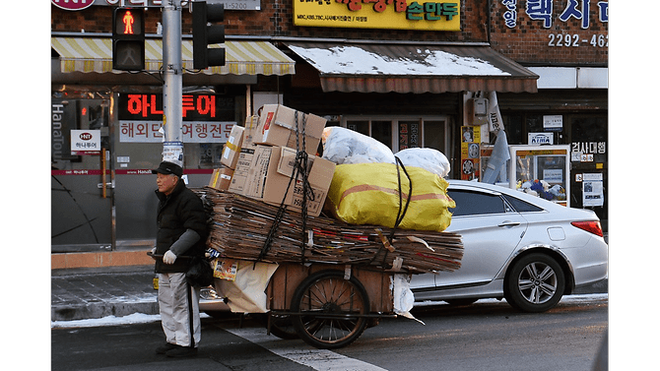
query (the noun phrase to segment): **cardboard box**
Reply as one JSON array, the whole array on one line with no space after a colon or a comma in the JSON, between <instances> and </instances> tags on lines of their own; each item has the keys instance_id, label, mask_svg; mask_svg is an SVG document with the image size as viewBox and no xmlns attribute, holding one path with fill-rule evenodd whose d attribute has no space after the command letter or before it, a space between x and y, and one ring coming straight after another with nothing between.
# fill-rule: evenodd
<instances>
[{"instance_id":1,"label":"cardboard box","mask_svg":"<svg viewBox=\"0 0 660 371\"><path fill-rule=\"evenodd\" d=\"M279 104L266 104L263 107L255 135L254 143L259 144L265 144L292 148L296 148L296 120L295 116L296 110ZM318 116L312 114L308 114L298 111L298 121L297 125L299 135L300 145L302 145L302 139L303 121L305 124L305 151L311 155L315 155L319 144L321 136L327 120Z\"/></svg>"},{"instance_id":2,"label":"cardboard box","mask_svg":"<svg viewBox=\"0 0 660 371\"><path fill-rule=\"evenodd\" d=\"M228 191L241 195L245 195L244 188L250 169L255 150L255 146L251 146L242 148L237 160L236 166L231 182L229 186Z\"/></svg>"},{"instance_id":3,"label":"cardboard box","mask_svg":"<svg viewBox=\"0 0 660 371\"><path fill-rule=\"evenodd\" d=\"M254 138L256 131L258 120L258 116L249 116L246 120L246 125L244 129L241 149L238 154L234 170L234 174L230 184L228 190L233 193L244 195L244 188L250 168L256 146L254 143Z\"/></svg>"},{"instance_id":4,"label":"cardboard box","mask_svg":"<svg viewBox=\"0 0 660 371\"><path fill-rule=\"evenodd\" d=\"M285 147L257 145L245 187L245 195L279 207L284 197L284 204L288 206L288 210L301 212L303 194L302 189L302 182L300 178L291 183L288 192L286 192L289 181L294 171L296 153L294 149ZM311 217L320 215L335 169L335 163L315 156L310 155L308 159L309 168L308 179L314 195L314 200L307 199L307 212Z\"/></svg>"},{"instance_id":5,"label":"cardboard box","mask_svg":"<svg viewBox=\"0 0 660 371\"><path fill-rule=\"evenodd\" d=\"M230 133L229 138L225 144L222 153L221 159L220 163L232 169L235 169L238 158L242 144L243 140L243 136L245 128L234 124Z\"/></svg>"},{"instance_id":6,"label":"cardboard box","mask_svg":"<svg viewBox=\"0 0 660 371\"><path fill-rule=\"evenodd\" d=\"M226 167L224 168L214 169L211 179L209 183L209 187L220 190L228 190L233 176L234 170L230 168Z\"/></svg>"}]
</instances>

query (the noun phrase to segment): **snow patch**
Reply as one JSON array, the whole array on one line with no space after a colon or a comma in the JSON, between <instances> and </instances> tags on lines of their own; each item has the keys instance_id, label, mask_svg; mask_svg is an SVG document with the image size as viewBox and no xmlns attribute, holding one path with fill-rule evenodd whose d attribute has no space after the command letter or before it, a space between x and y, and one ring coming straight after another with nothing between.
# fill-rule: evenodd
<instances>
[{"instance_id":1,"label":"snow patch","mask_svg":"<svg viewBox=\"0 0 660 371\"><path fill-rule=\"evenodd\" d=\"M487 61L473 57L461 56L444 51L418 48L415 53L408 56L404 55L393 58L368 51L356 46L335 46L328 48L306 48L298 46L289 45L292 50L303 57L323 74L354 74L377 75L419 75L480 76L507 76L511 74L501 70Z\"/></svg>"}]
</instances>

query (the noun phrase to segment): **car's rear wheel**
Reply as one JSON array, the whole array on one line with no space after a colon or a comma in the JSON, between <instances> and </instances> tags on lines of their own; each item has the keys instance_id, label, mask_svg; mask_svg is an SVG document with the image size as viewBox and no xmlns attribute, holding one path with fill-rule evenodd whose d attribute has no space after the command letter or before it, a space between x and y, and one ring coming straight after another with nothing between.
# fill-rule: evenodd
<instances>
[{"instance_id":1,"label":"car's rear wheel","mask_svg":"<svg viewBox=\"0 0 660 371\"><path fill-rule=\"evenodd\" d=\"M508 303L514 307L526 312L541 312L549 310L557 304L563 295L565 284L564 274L562 269L555 259L543 253L533 253L523 257L514 263L510 270L505 283L505 296Z\"/></svg>"}]
</instances>

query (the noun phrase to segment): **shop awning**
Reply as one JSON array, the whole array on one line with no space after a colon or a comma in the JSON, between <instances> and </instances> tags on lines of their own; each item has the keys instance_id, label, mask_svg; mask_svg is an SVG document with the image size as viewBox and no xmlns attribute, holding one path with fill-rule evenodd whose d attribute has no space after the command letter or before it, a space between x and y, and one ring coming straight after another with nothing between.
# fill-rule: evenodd
<instances>
[{"instance_id":1,"label":"shop awning","mask_svg":"<svg viewBox=\"0 0 660 371\"><path fill-rule=\"evenodd\" d=\"M227 41L223 44L226 51L226 66L216 66L203 70L204 74L265 75L286 75L295 73L295 62L270 43L263 41ZM93 72L102 73L107 72L118 73L122 71L112 70L112 38L80 37L51 37L51 46L60 56L61 71L65 73L72 72ZM145 44L145 69L153 73L159 71L162 65L162 39L146 39ZM193 67L193 59L192 40L182 40L182 54L183 68L192 71Z\"/></svg>"},{"instance_id":2,"label":"shop awning","mask_svg":"<svg viewBox=\"0 0 660 371\"><path fill-rule=\"evenodd\" d=\"M372 92L383 93L393 92L402 93L436 93L470 91L524 92L537 92L537 75L522 66L500 54L488 46L458 45L436 46L376 44L286 43L289 48L318 70L323 91L354 92L368 93Z\"/></svg>"}]
</instances>

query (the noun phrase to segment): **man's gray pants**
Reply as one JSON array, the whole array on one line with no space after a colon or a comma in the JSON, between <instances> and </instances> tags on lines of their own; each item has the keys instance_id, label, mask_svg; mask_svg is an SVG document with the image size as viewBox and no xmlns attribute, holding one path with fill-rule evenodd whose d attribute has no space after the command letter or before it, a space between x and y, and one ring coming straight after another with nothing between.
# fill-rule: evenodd
<instances>
[{"instance_id":1,"label":"man's gray pants","mask_svg":"<svg viewBox=\"0 0 660 371\"><path fill-rule=\"evenodd\" d=\"M199 301L200 293L199 288L191 287L186 280L185 273L160 273L159 278L158 301L159 303L162 327L165 334L167 343L173 344L184 347L196 348L201 340L201 325L199 311Z\"/></svg>"}]
</instances>

